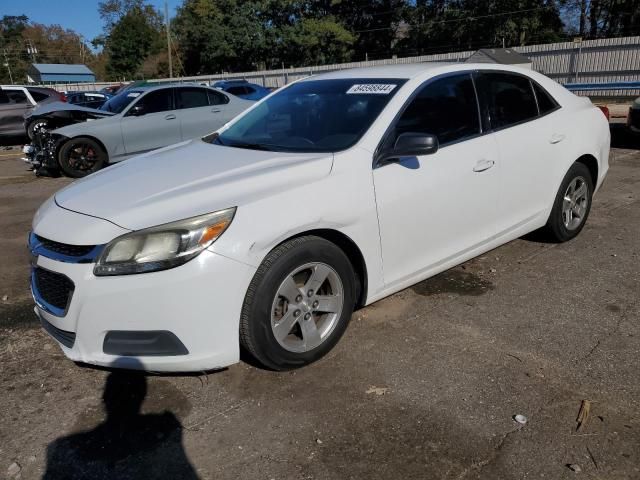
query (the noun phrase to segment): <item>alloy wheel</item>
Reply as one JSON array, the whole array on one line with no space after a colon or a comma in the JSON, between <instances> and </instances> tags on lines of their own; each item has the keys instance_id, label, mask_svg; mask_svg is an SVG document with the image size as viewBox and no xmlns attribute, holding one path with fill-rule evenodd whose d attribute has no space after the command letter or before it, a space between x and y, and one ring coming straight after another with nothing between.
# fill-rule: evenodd
<instances>
[{"instance_id":1,"label":"alloy wheel","mask_svg":"<svg viewBox=\"0 0 640 480\"><path fill-rule=\"evenodd\" d=\"M572 231L578 228L582 223L588 210L589 198L588 186L584 177L578 176L570 182L564 194L562 210L562 218L564 225L568 230Z\"/></svg>"},{"instance_id":2,"label":"alloy wheel","mask_svg":"<svg viewBox=\"0 0 640 480\"><path fill-rule=\"evenodd\" d=\"M330 335L336 326L341 315L344 302L344 290L342 282L335 270L328 265L320 262L312 262L298 267L287 275L278 289L272 305L271 318L271 326L274 337L281 346L288 351L298 353L313 350L323 343Z\"/></svg>"}]
</instances>

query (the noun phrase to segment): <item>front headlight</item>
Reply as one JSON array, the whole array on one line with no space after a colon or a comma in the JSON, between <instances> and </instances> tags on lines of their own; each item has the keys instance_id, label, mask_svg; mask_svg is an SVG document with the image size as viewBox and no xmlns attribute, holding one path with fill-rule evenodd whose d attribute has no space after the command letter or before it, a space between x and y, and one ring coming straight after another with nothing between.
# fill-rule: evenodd
<instances>
[{"instance_id":1,"label":"front headlight","mask_svg":"<svg viewBox=\"0 0 640 480\"><path fill-rule=\"evenodd\" d=\"M168 269L181 265L192 259L208 247L225 231L232 221L236 208L234 207L212 213L141 230L126 234L115 239L106 246L99 258L94 268L94 275L101 276L131 274L149 272Z\"/></svg>"}]
</instances>

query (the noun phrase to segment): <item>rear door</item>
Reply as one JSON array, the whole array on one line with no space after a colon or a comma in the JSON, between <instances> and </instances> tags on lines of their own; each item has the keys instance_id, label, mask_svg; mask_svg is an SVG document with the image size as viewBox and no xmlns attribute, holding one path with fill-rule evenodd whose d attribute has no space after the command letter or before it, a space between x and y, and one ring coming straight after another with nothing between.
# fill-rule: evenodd
<instances>
[{"instance_id":1,"label":"rear door","mask_svg":"<svg viewBox=\"0 0 640 480\"><path fill-rule=\"evenodd\" d=\"M526 76L508 72L492 72L487 71L478 73L477 84L483 107L500 152L500 193L498 219L500 232L512 230L533 219L547 210L558 186L553 183L554 162L563 146L564 135L554 113L558 106L552 98L542 98L543 90L539 90L541 108L539 109L534 88L534 83Z\"/></svg>"},{"instance_id":2,"label":"rear door","mask_svg":"<svg viewBox=\"0 0 640 480\"><path fill-rule=\"evenodd\" d=\"M125 151L128 155L140 153L180 142L182 140L180 124L178 117L178 111L174 109L173 87L169 87L150 91L146 93L126 110L121 121L121 127ZM134 109L137 105L143 110L137 116Z\"/></svg>"},{"instance_id":3,"label":"rear door","mask_svg":"<svg viewBox=\"0 0 640 480\"><path fill-rule=\"evenodd\" d=\"M209 95L209 89L200 87L180 87L175 89L176 95L176 105L180 115L181 134L183 140L200 137L212 132L225 123L225 104L211 104L212 99L215 103L215 98ZM214 95L218 92L210 92Z\"/></svg>"},{"instance_id":4,"label":"rear door","mask_svg":"<svg viewBox=\"0 0 640 480\"><path fill-rule=\"evenodd\" d=\"M34 103L27 96L24 90L20 88L7 88L5 87L0 90L0 135L5 137L25 135L26 131L24 125L24 115L28 110L32 108Z\"/></svg>"}]
</instances>

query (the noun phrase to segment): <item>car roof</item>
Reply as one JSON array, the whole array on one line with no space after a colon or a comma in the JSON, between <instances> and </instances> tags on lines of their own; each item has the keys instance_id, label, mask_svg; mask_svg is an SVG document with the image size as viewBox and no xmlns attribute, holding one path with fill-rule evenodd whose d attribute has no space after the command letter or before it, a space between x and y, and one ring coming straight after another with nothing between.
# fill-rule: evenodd
<instances>
[{"instance_id":1,"label":"car roof","mask_svg":"<svg viewBox=\"0 0 640 480\"><path fill-rule=\"evenodd\" d=\"M306 78L300 81L335 79L365 78L378 79L410 79L422 76L431 72L438 74L460 71L481 70L489 70L524 74L532 77L538 75L535 71L520 66L490 63L443 62L430 62L424 63L384 65L371 67L362 67L317 74Z\"/></svg>"},{"instance_id":2,"label":"car roof","mask_svg":"<svg viewBox=\"0 0 640 480\"><path fill-rule=\"evenodd\" d=\"M409 79L420 75L434 69L458 64L450 62L433 62L429 63L397 64L355 68L324 73L319 74L309 78L311 80L362 78L382 78Z\"/></svg>"},{"instance_id":3,"label":"car roof","mask_svg":"<svg viewBox=\"0 0 640 480\"><path fill-rule=\"evenodd\" d=\"M131 87L125 91L137 91L144 92L161 89L162 88L168 88L195 87L213 89L213 88L205 85L201 85L197 83L161 83L163 84L144 85Z\"/></svg>"}]
</instances>

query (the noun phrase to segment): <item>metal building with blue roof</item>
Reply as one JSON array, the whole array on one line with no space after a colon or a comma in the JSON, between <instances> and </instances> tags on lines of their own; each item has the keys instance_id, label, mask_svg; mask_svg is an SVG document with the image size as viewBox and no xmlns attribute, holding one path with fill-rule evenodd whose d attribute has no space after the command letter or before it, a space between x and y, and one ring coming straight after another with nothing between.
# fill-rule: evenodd
<instances>
[{"instance_id":1,"label":"metal building with blue roof","mask_svg":"<svg viewBox=\"0 0 640 480\"><path fill-rule=\"evenodd\" d=\"M80 64L31 64L27 70L28 79L30 83L48 84L61 83L81 83L85 82L90 83L95 83L95 75L86 65Z\"/></svg>"}]
</instances>

